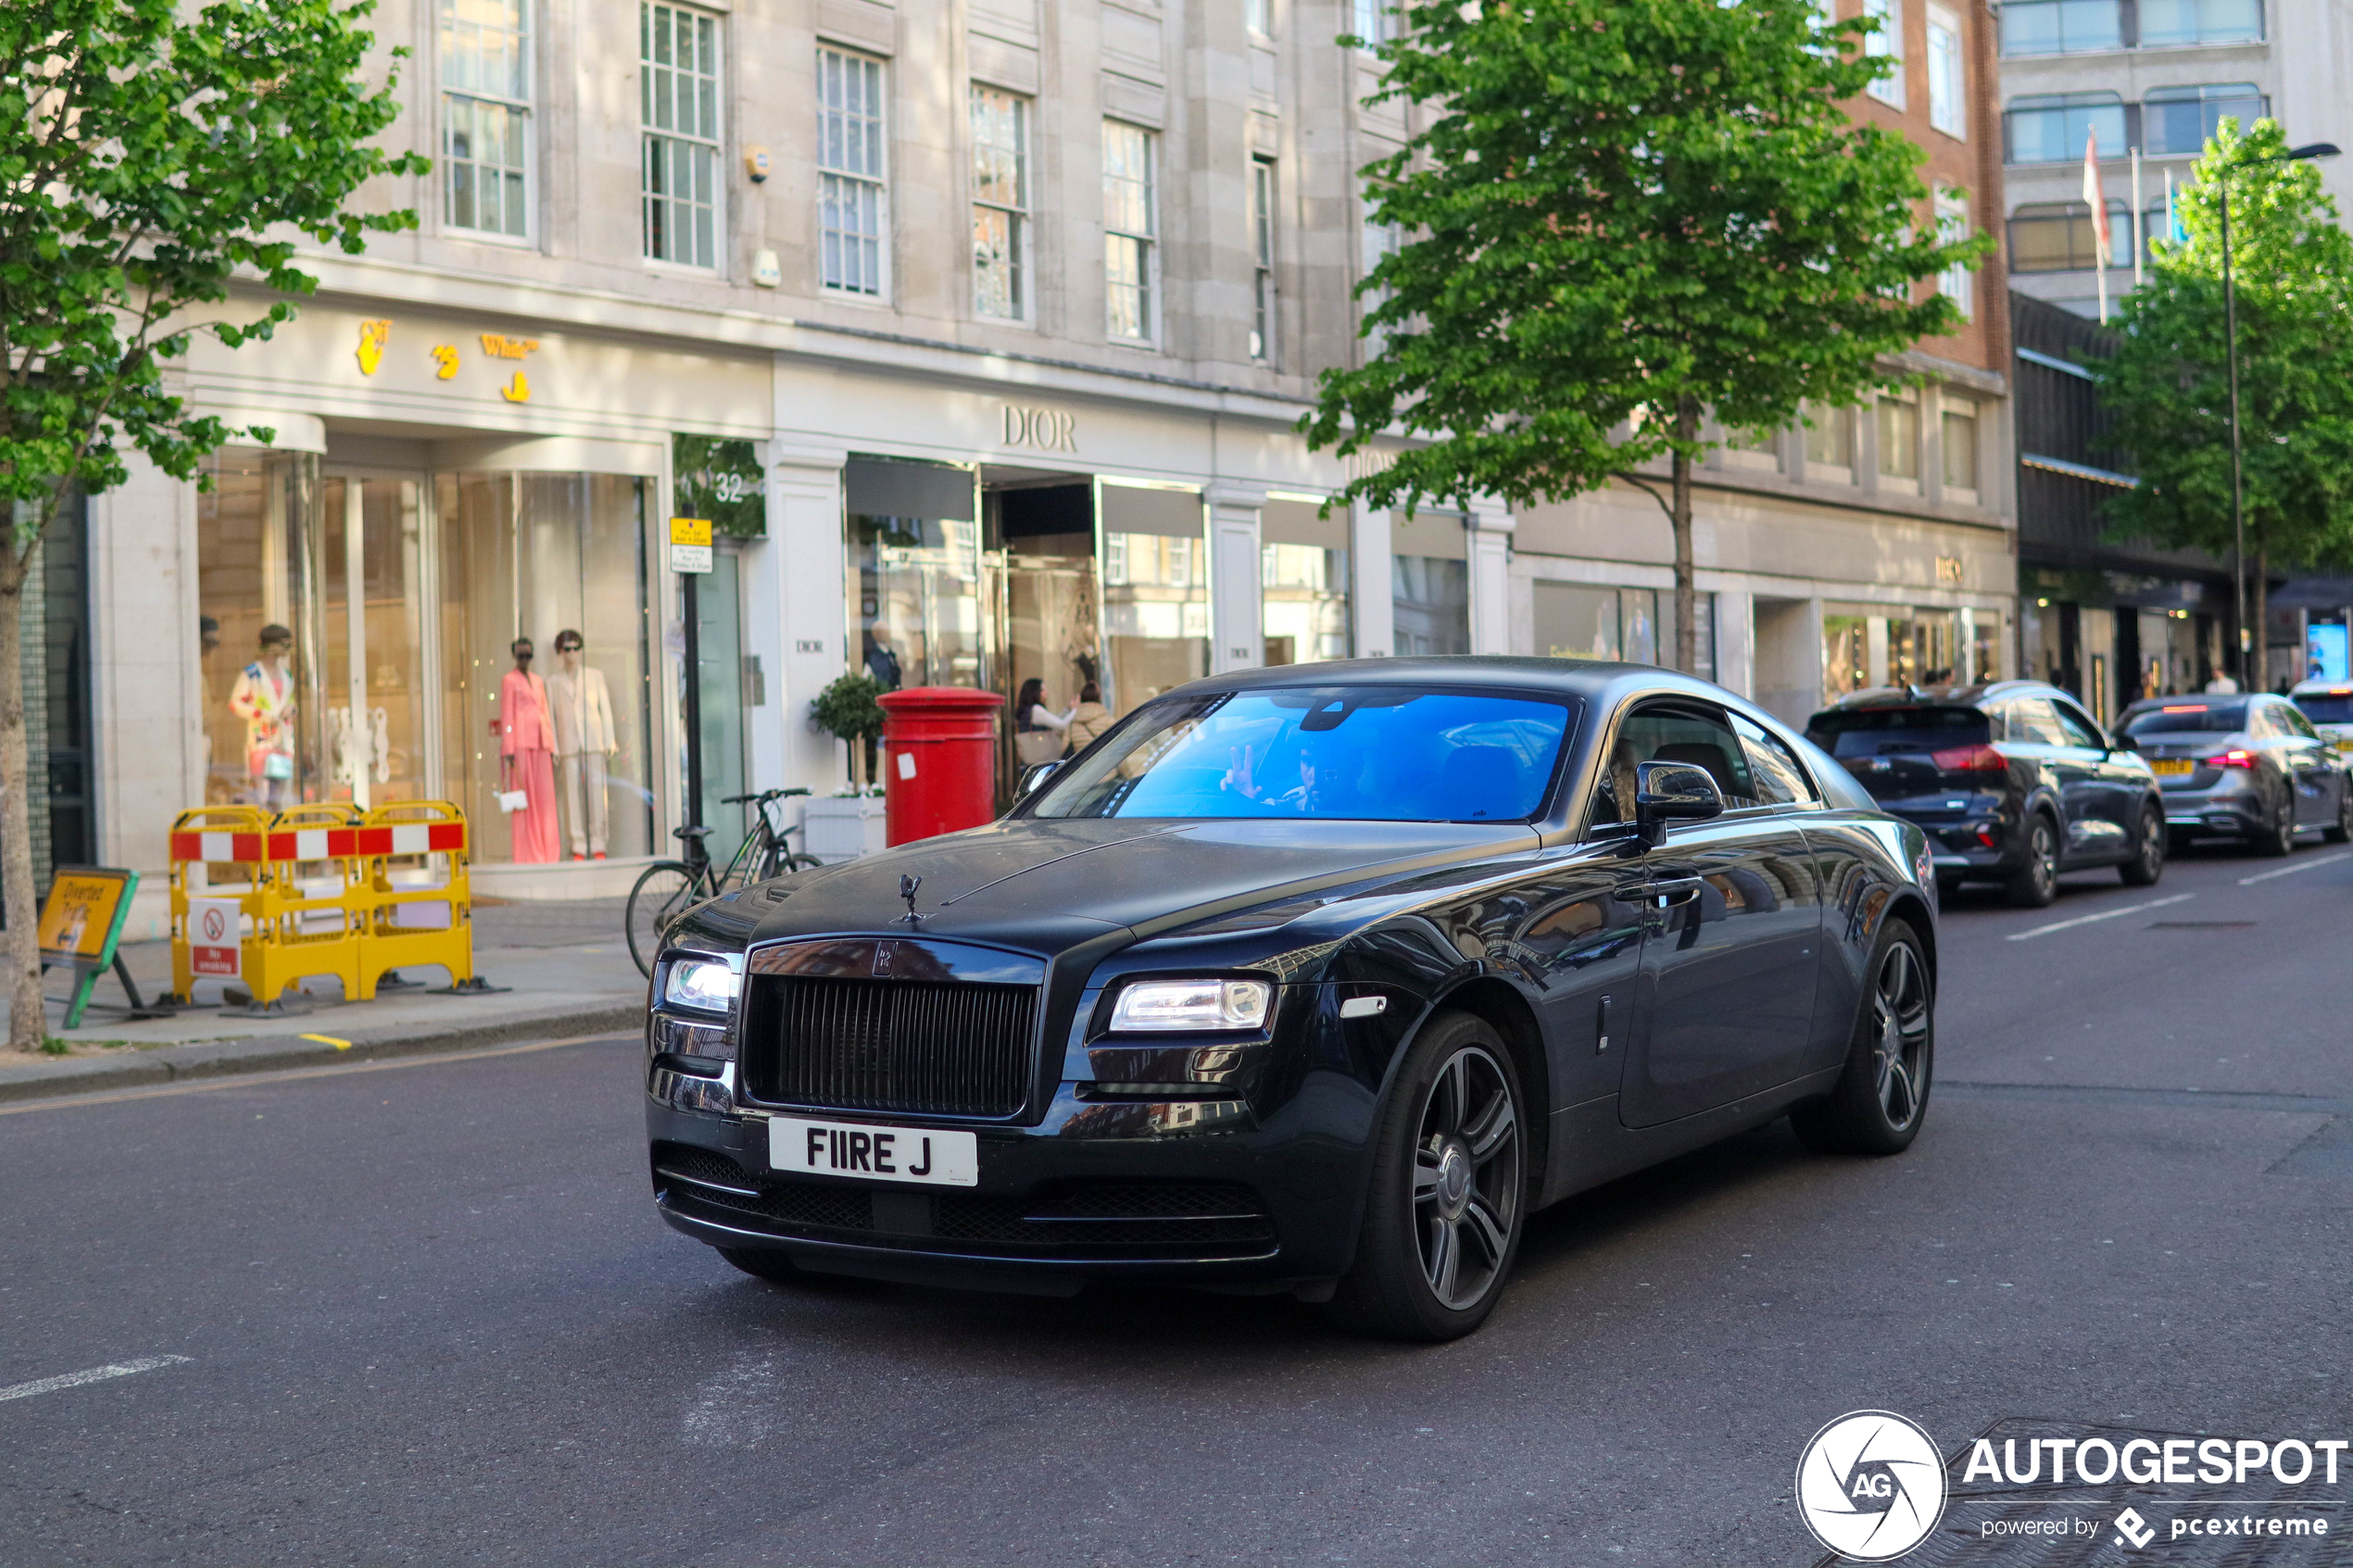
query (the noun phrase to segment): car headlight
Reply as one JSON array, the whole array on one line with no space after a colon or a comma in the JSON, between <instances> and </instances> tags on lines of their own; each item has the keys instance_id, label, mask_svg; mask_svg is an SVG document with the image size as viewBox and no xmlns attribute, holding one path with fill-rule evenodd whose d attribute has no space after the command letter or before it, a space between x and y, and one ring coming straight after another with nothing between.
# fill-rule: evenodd
<instances>
[{"instance_id":1,"label":"car headlight","mask_svg":"<svg viewBox=\"0 0 2353 1568\"><path fill-rule=\"evenodd\" d=\"M666 1004L704 1010L723 1012L730 1010L740 990L740 977L724 960L680 959L672 961L665 976L661 1000Z\"/></svg>"},{"instance_id":2,"label":"car headlight","mask_svg":"<svg viewBox=\"0 0 2353 1568\"><path fill-rule=\"evenodd\" d=\"M1256 1029L1264 1024L1272 993L1268 982L1252 980L1199 979L1136 983L1122 991L1114 1009L1111 1028L1115 1032L1192 1032Z\"/></svg>"}]
</instances>

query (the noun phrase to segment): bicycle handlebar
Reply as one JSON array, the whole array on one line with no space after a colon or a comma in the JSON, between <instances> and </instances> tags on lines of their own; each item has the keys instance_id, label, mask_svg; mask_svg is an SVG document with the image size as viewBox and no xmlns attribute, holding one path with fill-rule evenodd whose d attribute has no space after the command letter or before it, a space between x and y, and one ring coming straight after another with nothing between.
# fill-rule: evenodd
<instances>
[{"instance_id":1,"label":"bicycle handlebar","mask_svg":"<svg viewBox=\"0 0 2353 1568\"><path fill-rule=\"evenodd\" d=\"M773 789L755 795L743 795L721 797L721 804L754 803L764 805L785 797L808 795L811 791L806 786Z\"/></svg>"}]
</instances>

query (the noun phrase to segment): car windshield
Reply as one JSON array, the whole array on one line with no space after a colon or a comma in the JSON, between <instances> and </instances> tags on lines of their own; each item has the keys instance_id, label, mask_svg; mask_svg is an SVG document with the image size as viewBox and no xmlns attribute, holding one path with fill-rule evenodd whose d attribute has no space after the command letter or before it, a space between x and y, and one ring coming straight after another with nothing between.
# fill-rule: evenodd
<instances>
[{"instance_id":1,"label":"car windshield","mask_svg":"<svg viewBox=\"0 0 2353 1568\"><path fill-rule=\"evenodd\" d=\"M1987 714L1974 708L1921 706L1833 709L1816 714L1807 725L1807 737L1840 759L1893 753L1939 750L1960 746L1987 744L1991 736Z\"/></svg>"},{"instance_id":2,"label":"car windshield","mask_svg":"<svg viewBox=\"0 0 2353 1568\"><path fill-rule=\"evenodd\" d=\"M2309 721L2317 724L2353 724L2353 692L2328 692L2297 695L2291 699Z\"/></svg>"},{"instance_id":3,"label":"car windshield","mask_svg":"<svg viewBox=\"0 0 2353 1568\"><path fill-rule=\"evenodd\" d=\"M1479 822L1526 821L1540 809L1576 714L1576 700L1380 687L1327 687L1188 696L1151 704L1125 722L1102 746L1053 777L1034 810L1041 818L1239 818Z\"/></svg>"},{"instance_id":4,"label":"car windshield","mask_svg":"<svg viewBox=\"0 0 2353 1568\"><path fill-rule=\"evenodd\" d=\"M2134 737L2178 732L2235 732L2246 728L2248 706L2243 701L2208 704L2169 704L2138 711L2128 716L2123 726L2125 734Z\"/></svg>"}]
</instances>

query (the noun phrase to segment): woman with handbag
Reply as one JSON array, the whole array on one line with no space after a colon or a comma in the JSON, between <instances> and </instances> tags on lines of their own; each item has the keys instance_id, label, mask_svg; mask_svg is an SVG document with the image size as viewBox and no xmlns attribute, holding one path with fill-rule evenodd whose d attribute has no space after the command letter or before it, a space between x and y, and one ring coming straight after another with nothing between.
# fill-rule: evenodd
<instances>
[{"instance_id":1,"label":"woman with handbag","mask_svg":"<svg viewBox=\"0 0 2353 1568\"><path fill-rule=\"evenodd\" d=\"M1074 754L1084 750L1097 738L1111 727L1114 718L1101 701L1099 683L1089 680L1082 687L1078 705L1074 710L1067 732L1068 741Z\"/></svg>"},{"instance_id":2,"label":"woman with handbag","mask_svg":"<svg viewBox=\"0 0 2353 1568\"><path fill-rule=\"evenodd\" d=\"M1071 713L1055 713L1047 706L1040 678L1031 677L1023 683L1013 706L1014 737L1017 756L1025 767L1062 758L1067 746L1065 734L1071 720Z\"/></svg>"}]
</instances>

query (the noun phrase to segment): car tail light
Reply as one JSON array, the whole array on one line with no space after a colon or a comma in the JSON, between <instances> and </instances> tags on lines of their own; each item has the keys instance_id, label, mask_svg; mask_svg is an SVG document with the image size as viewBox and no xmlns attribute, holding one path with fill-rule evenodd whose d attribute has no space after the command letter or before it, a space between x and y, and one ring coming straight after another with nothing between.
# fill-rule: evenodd
<instances>
[{"instance_id":1,"label":"car tail light","mask_svg":"<svg viewBox=\"0 0 2353 1568\"><path fill-rule=\"evenodd\" d=\"M1998 749L1989 745L1980 744L1936 751L1931 754L1931 761L1943 771L2007 771L2008 759Z\"/></svg>"},{"instance_id":2,"label":"car tail light","mask_svg":"<svg viewBox=\"0 0 2353 1568\"><path fill-rule=\"evenodd\" d=\"M2225 752L2203 759L2203 763L2208 766L2251 770L2257 768L2259 759L2257 754L2242 748L2233 748Z\"/></svg>"}]
</instances>

